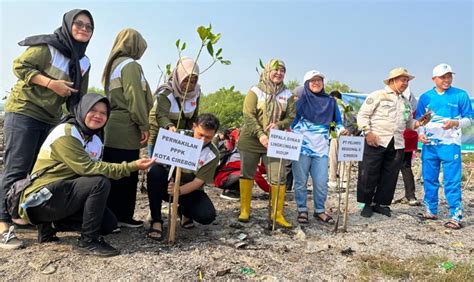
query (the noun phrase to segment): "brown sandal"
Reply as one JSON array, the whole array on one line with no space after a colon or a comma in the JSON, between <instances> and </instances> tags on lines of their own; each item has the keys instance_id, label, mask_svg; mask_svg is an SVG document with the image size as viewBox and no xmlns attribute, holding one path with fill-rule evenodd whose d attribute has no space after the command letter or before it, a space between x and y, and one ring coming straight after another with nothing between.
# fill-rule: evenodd
<instances>
[{"instance_id":1,"label":"brown sandal","mask_svg":"<svg viewBox=\"0 0 474 282\"><path fill-rule=\"evenodd\" d=\"M446 228L455 229L453 230L458 230L462 228L463 227L461 223L453 219L451 219L445 223L444 225Z\"/></svg>"},{"instance_id":2,"label":"brown sandal","mask_svg":"<svg viewBox=\"0 0 474 282\"><path fill-rule=\"evenodd\" d=\"M335 222L333 218L328 214L326 212L318 213L315 212L313 215L316 219L325 223L332 224L336 223Z\"/></svg>"},{"instance_id":3,"label":"brown sandal","mask_svg":"<svg viewBox=\"0 0 474 282\"><path fill-rule=\"evenodd\" d=\"M193 220L182 215L180 221L181 227L185 229L193 229L195 226Z\"/></svg>"},{"instance_id":4,"label":"brown sandal","mask_svg":"<svg viewBox=\"0 0 474 282\"><path fill-rule=\"evenodd\" d=\"M308 212L298 212L297 221L298 223L303 224L307 224L309 223L308 216Z\"/></svg>"},{"instance_id":5,"label":"brown sandal","mask_svg":"<svg viewBox=\"0 0 474 282\"><path fill-rule=\"evenodd\" d=\"M430 213L422 213L424 214L419 214L422 219L427 220L437 220L438 218L437 216Z\"/></svg>"}]
</instances>

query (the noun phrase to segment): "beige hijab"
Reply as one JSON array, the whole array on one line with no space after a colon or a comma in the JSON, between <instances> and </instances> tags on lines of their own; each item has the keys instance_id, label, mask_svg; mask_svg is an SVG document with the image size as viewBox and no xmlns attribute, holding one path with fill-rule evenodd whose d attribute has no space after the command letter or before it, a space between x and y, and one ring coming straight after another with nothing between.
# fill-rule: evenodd
<instances>
[{"instance_id":1,"label":"beige hijab","mask_svg":"<svg viewBox=\"0 0 474 282\"><path fill-rule=\"evenodd\" d=\"M173 93L174 97L179 98L181 101L188 100L200 95L200 85L196 84L195 90L186 92L181 90L180 86L183 80L192 74L199 78L199 66L195 63L193 59L186 57L182 57L177 63L176 67L174 68L171 76L168 82L159 86L155 93L159 93L165 90L167 90Z\"/></svg>"},{"instance_id":2,"label":"beige hijab","mask_svg":"<svg viewBox=\"0 0 474 282\"><path fill-rule=\"evenodd\" d=\"M135 30L130 28L126 28L119 32L116 38L114 43L110 54L106 64L104 70L102 77L102 82L104 86L105 93L107 94L109 88L110 78L114 61L120 57L125 57L132 58L136 60L140 59L144 53L147 47L147 44L145 40L139 32Z\"/></svg>"},{"instance_id":3,"label":"beige hijab","mask_svg":"<svg viewBox=\"0 0 474 282\"><path fill-rule=\"evenodd\" d=\"M271 123L276 123L280 119L282 112L281 104L277 100L275 97L280 93L286 89L286 85L282 82L278 84L273 83L270 78L270 73L271 71L280 67L285 67L284 62L278 59L271 59L266 65L262 73L261 73L259 82L257 87L261 90L266 94L265 113L263 122L265 126Z\"/></svg>"}]
</instances>

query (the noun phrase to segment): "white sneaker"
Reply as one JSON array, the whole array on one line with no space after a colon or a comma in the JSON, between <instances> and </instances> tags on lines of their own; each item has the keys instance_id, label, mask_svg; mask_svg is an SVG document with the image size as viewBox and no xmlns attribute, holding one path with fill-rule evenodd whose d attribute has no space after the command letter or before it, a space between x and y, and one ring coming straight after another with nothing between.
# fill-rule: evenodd
<instances>
[{"instance_id":1,"label":"white sneaker","mask_svg":"<svg viewBox=\"0 0 474 282\"><path fill-rule=\"evenodd\" d=\"M139 220L138 221L133 219L130 220L126 222L123 222L119 221L117 225L118 227L135 228L139 228L143 226L144 224L144 222Z\"/></svg>"},{"instance_id":2,"label":"white sneaker","mask_svg":"<svg viewBox=\"0 0 474 282\"><path fill-rule=\"evenodd\" d=\"M10 226L8 231L1 234L0 235L0 248L3 249L7 249L11 250L16 249L23 247L23 241L19 240L16 236L14 230L14 225Z\"/></svg>"}]
</instances>

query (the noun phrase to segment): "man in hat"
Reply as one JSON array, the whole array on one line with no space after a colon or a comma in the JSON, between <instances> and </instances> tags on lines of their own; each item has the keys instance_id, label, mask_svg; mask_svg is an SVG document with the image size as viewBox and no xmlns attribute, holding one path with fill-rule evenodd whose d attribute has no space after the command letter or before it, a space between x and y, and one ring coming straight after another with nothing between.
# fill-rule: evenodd
<instances>
[{"instance_id":1,"label":"man in hat","mask_svg":"<svg viewBox=\"0 0 474 282\"><path fill-rule=\"evenodd\" d=\"M385 88L369 94L360 109L357 116L357 122L365 137L365 144L363 161L359 163L359 171L357 187L357 201L365 204L360 216L371 217L373 212L380 213L387 216L391 216L391 211L389 207L392 201L394 194L399 172L402 164L404 153L404 142L403 133L406 128L414 129L423 124L430 117L425 116L419 121L413 119L411 106L409 102L402 94L407 88L410 80L414 78L405 68L396 68L390 71L388 78L384 80Z\"/></svg>"},{"instance_id":2,"label":"man in hat","mask_svg":"<svg viewBox=\"0 0 474 282\"><path fill-rule=\"evenodd\" d=\"M457 229L461 228L462 211L461 190L462 163L461 158L461 128L471 126L472 110L470 98L466 91L451 86L454 72L448 64L439 64L433 70L432 78L435 87L421 95L417 109L417 117L421 116L428 112L432 113L433 119L423 127L419 129L419 138L424 144L422 150L424 189L424 203L426 207L425 219L437 219L438 207L439 171L442 164L444 175L443 186L450 213L450 220L444 224L447 228Z\"/></svg>"}]
</instances>

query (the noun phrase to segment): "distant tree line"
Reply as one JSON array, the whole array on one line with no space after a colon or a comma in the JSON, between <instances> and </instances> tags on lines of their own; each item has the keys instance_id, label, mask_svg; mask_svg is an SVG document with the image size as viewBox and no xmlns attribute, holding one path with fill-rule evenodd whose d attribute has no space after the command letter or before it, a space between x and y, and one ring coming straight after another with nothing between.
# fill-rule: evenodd
<instances>
[{"instance_id":1,"label":"distant tree line","mask_svg":"<svg viewBox=\"0 0 474 282\"><path fill-rule=\"evenodd\" d=\"M227 88L223 87L215 92L207 94L201 96L200 100L199 111L202 112L207 112L215 114L219 119L223 128L230 128L239 127L242 123L242 111L244 99L246 94L236 90L234 86ZM343 93L352 93L357 92L345 84L338 81L328 81L325 85L325 89L327 93L333 90L338 90ZM287 85L288 89L293 90L301 84L296 80L288 80ZM88 90L89 93L94 92L92 93L104 94L104 90L96 87L90 87ZM353 107L358 109L360 107Z\"/></svg>"}]
</instances>

